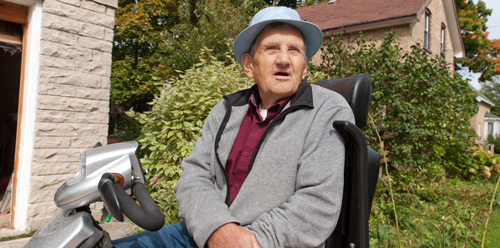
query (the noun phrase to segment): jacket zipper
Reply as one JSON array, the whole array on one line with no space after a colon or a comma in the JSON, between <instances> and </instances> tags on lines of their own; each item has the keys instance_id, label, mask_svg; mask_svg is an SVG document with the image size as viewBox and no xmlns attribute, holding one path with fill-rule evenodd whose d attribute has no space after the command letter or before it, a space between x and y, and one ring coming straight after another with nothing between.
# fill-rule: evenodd
<instances>
[{"instance_id":1,"label":"jacket zipper","mask_svg":"<svg viewBox=\"0 0 500 248\"><path fill-rule=\"evenodd\" d=\"M230 101L225 98L224 97L225 102L226 112L220 127L219 128L218 133L217 131L214 147L215 151L215 155L220 168L222 170L224 177L226 183L227 189L225 200L226 205L230 206L229 201L230 196L229 191L230 189L228 176L220 160L219 155L217 151L219 144L220 138L225 127L228 121L231 114L231 106L229 102Z\"/></svg>"},{"instance_id":2,"label":"jacket zipper","mask_svg":"<svg viewBox=\"0 0 500 248\"><path fill-rule=\"evenodd\" d=\"M265 139L267 135L276 122L277 122L290 112L294 110L306 107L312 107L309 105L296 105L298 106L293 106L288 108L283 111L276 117L271 122L264 132L257 145L252 156L247 173L247 177L248 176L253 166L255 158L259 151L264 139Z\"/></svg>"}]
</instances>

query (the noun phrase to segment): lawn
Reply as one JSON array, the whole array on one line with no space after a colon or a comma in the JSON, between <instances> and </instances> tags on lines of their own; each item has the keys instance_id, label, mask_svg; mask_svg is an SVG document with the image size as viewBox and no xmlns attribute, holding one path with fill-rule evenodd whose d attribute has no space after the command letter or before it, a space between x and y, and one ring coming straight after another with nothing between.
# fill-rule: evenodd
<instances>
[{"instance_id":1,"label":"lawn","mask_svg":"<svg viewBox=\"0 0 500 248\"><path fill-rule=\"evenodd\" d=\"M494 210L488 224L488 229L487 231L485 240L484 245L485 248L494 247L500 247L500 207L497 205ZM471 247L481 247L481 244L477 245L475 244ZM484 230L484 224L481 229ZM499 202L497 198L497 203Z\"/></svg>"},{"instance_id":2,"label":"lawn","mask_svg":"<svg viewBox=\"0 0 500 248\"><path fill-rule=\"evenodd\" d=\"M376 195L370 221L370 247L474 247L481 247L485 224L497 179L496 177L487 182L483 180L462 180L452 179L426 184L416 191L397 192L395 196L399 227L400 241L398 239L397 230L393 219L387 218L393 210L392 205L387 197ZM488 248L492 247L496 248L500 247L500 197L498 191L493 206L493 212L488 224L484 247Z\"/></svg>"}]
</instances>

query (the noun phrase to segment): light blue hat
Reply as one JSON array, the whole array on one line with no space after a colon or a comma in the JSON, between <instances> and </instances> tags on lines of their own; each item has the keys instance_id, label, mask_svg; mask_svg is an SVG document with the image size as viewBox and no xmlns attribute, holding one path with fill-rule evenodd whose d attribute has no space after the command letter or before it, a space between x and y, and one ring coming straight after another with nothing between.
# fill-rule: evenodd
<instances>
[{"instance_id":1,"label":"light blue hat","mask_svg":"<svg viewBox=\"0 0 500 248\"><path fill-rule=\"evenodd\" d=\"M306 48L306 54L309 59L313 57L322 44L323 34L319 27L312 23L301 20L298 12L290 8L284 7L269 7L259 11L252 19L249 26L239 34L234 43L233 49L236 60L241 64L243 54L249 52L251 44L258 35L268 24L277 22L289 24L299 29L304 36Z\"/></svg>"}]
</instances>

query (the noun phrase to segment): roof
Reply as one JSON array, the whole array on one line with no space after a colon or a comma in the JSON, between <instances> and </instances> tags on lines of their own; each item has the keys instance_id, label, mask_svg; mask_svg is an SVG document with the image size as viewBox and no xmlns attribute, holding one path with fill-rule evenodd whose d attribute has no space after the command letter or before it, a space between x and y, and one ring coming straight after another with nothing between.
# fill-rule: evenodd
<instances>
[{"instance_id":1,"label":"roof","mask_svg":"<svg viewBox=\"0 0 500 248\"><path fill-rule=\"evenodd\" d=\"M485 118L492 119L500 119L500 117L497 116L489 112L488 111L485 115Z\"/></svg>"},{"instance_id":2,"label":"roof","mask_svg":"<svg viewBox=\"0 0 500 248\"><path fill-rule=\"evenodd\" d=\"M482 93L478 90L471 84L469 82L469 88L471 88L474 92L476 95L476 101L479 102L483 102L493 107L495 104Z\"/></svg>"},{"instance_id":3,"label":"roof","mask_svg":"<svg viewBox=\"0 0 500 248\"><path fill-rule=\"evenodd\" d=\"M329 32L333 33L343 31L357 31L380 28L419 21L423 12L431 0L335 0L302 7L296 9L303 20L311 22L319 26L323 32ZM454 0L442 0L447 21L447 26L449 29L455 57L460 58L464 57L465 50L460 32L459 22Z\"/></svg>"},{"instance_id":4,"label":"roof","mask_svg":"<svg viewBox=\"0 0 500 248\"><path fill-rule=\"evenodd\" d=\"M422 12L425 8L426 4L429 0L371 0L338 0L333 3L324 2L296 9L299 13L302 19L314 23L320 27L323 31L327 31L340 28L345 28L354 26L372 24L387 21L393 22L402 21L417 20Z\"/></svg>"}]
</instances>

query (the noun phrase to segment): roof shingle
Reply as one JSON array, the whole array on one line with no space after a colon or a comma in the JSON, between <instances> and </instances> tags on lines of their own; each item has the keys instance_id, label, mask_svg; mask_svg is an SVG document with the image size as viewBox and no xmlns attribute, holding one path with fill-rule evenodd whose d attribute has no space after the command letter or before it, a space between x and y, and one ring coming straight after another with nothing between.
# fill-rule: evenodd
<instances>
[{"instance_id":1,"label":"roof shingle","mask_svg":"<svg viewBox=\"0 0 500 248\"><path fill-rule=\"evenodd\" d=\"M407 19L417 19L419 15L424 9L428 0L338 0L334 3L330 4L325 2L296 9L299 13L302 19L313 23L317 25L324 31L338 28L378 22L390 20Z\"/></svg>"}]
</instances>

